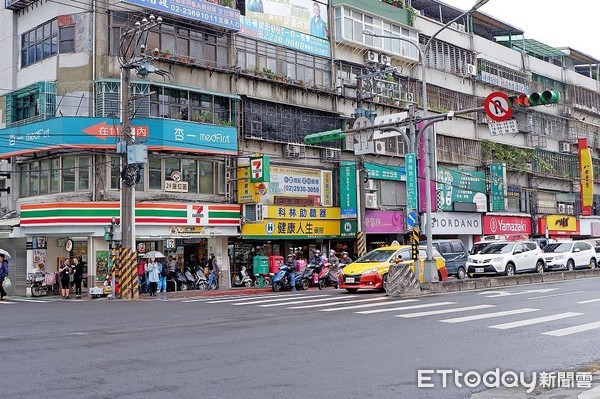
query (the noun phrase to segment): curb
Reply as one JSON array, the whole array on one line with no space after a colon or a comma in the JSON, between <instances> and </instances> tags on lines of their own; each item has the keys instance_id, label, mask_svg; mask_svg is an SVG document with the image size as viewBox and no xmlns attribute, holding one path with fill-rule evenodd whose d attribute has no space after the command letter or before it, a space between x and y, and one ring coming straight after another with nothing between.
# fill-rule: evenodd
<instances>
[{"instance_id":1,"label":"curb","mask_svg":"<svg viewBox=\"0 0 600 399\"><path fill-rule=\"evenodd\" d=\"M425 295L466 291L513 286L527 285L554 282L569 280L600 277L600 269L588 269L582 270L556 272L548 272L533 274L523 274L507 277L508 276L474 278L458 280L428 283L421 283L421 290L419 295ZM389 295L393 297L398 295ZM395 292L392 288L391 292Z\"/></svg>"}]
</instances>

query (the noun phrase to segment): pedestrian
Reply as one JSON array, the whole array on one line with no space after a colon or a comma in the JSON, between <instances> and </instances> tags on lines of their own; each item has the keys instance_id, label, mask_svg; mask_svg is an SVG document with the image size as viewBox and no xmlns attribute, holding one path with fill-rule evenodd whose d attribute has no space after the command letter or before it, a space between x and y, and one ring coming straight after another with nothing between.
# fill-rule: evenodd
<instances>
[{"instance_id":1,"label":"pedestrian","mask_svg":"<svg viewBox=\"0 0 600 399\"><path fill-rule=\"evenodd\" d=\"M166 293L166 284L168 273L168 268L167 264L160 261L158 263L159 276L158 285L158 292L161 292Z\"/></svg>"},{"instance_id":2,"label":"pedestrian","mask_svg":"<svg viewBox=\"0 0 600 399\"><path fill-rule=\"evenodd\" d=\"M342 253L342 258L340 261L340 266L343 267L344 267L352 263L352 260L349 255L348 252L344 251Z\"/></svg>"},{"instance_id":3,"label":"pedestrian","mask_svg":"<svg viewBox=\"0 0 600 399\"><path fill-rule=\"evenodd\" d=\"M5 258L7 257L3 254L5 253L0 253L0 300L4 300L4 299L7 295L6 291L4 289L4 280L8 277L9 273L9 269L8 262Z\"/></svg>"},{"instance_id":4,"label":"pedestrian","mask_svg":"<svg viewBox=\"0 0 600 399\"><path fill-rule=\"evenodd\" d=\"M331 264L330 269L329 276L328 276L332 284L336 289L338 288L339 270L339 260L336 255L336 251L332 248L329 252L329 256L327 261Z\"/></svg>"},{"instance_id":5,"label":"pedestrian","mask_svg":"<svg viewBox=\"0 0 600 399\"><path fill-rule=\"evenodd\" d=\"M145 268L146 264L145 260L141 257L140 260L138 264L138 268L137 272L138 276L138 286L140 293L148 292L148 281L147 281Z\"/></svg>"},{"instance_id":6,"label":"pedestrian","mask_svg":"<svg viewBox=\"0 0 600 399\"><path fill-rule=\"evenodd\" d=\"M59 273L61 285L61 291L63 299L71 299L69 295L70 289L70 280L71 266L68 258L63 261L63 262L59 269Z\"/></svg>"},{"instance_id":7,"label":"pedestrian","mask_svg":"<svg viewBox=\"0 0 600 399\"><path fill-rule=\"evenodd\" d=\"M150 296L156 296L157 286L159 279L159 275L158 264L155 260L155 258L151 258L149 262L146 265L146 271L148 276L147 277L149 281L149 292Z\"/></svg>"},{"instance_id":8,"label":"pedestrian","mask_svg":"<svg viewBox=\"0 0 600 399\"><path fill-rule=\"evenodd\" d=\"M218 266L216 258L213 252L209 256L208 263L207 265L209 273L208 286L209 290L210 288L211 290L214 283L214 289L218 289L219 285L218 278Z\"/></svg>"},{"instance_id":9,"label":"pedestrian","mask_svg":"<svg viewBox=\"0 0 600 399\"><path fill-rule=\"evenodd\" d=\"M82 286L83 272L83 264L79 262L79 257L74 257L72 261L72 267L74 280L75 290L76 299L81 299Z\"/></svg>"}]
</instances>

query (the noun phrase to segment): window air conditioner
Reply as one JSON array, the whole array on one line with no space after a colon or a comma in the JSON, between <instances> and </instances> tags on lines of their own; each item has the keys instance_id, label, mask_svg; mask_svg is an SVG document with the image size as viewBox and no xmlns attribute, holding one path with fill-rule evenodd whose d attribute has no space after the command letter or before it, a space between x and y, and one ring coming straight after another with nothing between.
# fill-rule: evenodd
<instances>
[{"instance_id":1,"label":"window air conditioner","mask_svg":"<svg viewBox=\"0 0 600 399\"><path fill-rule=\"evenodd\" d=\"M364 57L364 61L367 63L379 63L379 53L369 50L365 53Z\"/></svg>"},{"instance_id":2,"label":"window air conditioner","mask_svg":"<svg viewBox=\"0 0 600 399\"><path fill-rule=\"evenodd\" d=\"M365 196L365 208L370 209L377 209L378 207L377 193L366 193Z\"/></svg>"},{"instance_id":3,"label":"window air conditioner","mask_svg":"<svg viewBox=\"0 0 600 399\"><path fill-rule=\"evenodd\" d=\"M301 144L293 143L288 143L284 145L284 156L288 158L301 158L305 156L305 145Z\"/></svg>"},{"instance_id":4,"label":"window air conditioner","mask_svg":"<svg viewBox=\"0 0 600 399\"><path fill-rule=\"evenodd\" d=\"M375 154L387 154L385 142L383 141L375 141L374 144L374 149Z\"/></svg>"},{"instance_id":5,"label":"window air conditioner","mask_svg":"<svg viewBox=\"0 0 600 399\"><path fill-rule=\"evenodd\" d=\"M386 66L390 66L391 64L391 60L389 56L383 54L381 55L380 56L380 64Z\"/></svg>"},{"instance_id":6,"label":"window air conditioner","mask_svg":"<svg viewBox=\"0 0 600 399\"><path fill-rule=\"evenodd\" d=\"M466 28L464 24L457 24L457 30L461 32L466 32Z\"/></svg>"},{"instance_id":7,"label":"window air conditioner","mask_svg":"<svg viewBox=\"0 0 600 399\"><path fill-rule=\"evenodd\" d=\"M323 148L321 149L320 160L323 162L339 162L340 160L340 155L341 151L339 149L327 148Z\"/></svg>"},{"instance_id":8,"label":"window air conditioner","mask_svg":"<svg viewBox=\"0 0 600 399\"><path fill-rule=\"evenodd\" d=\"M566 212L566 205L563 203L558 203L558 213L561 214L565 214Z\"/></svg>"},{"instance_id":9,"label":"window air conditioner","mask_svg":"<svg viewBox=\"0 0 600 399\"><path fill-rule=\"evenodd\" d=\"M472 64L467 64L467 74L473 76L477 76L477 70L476 65Z\"/></svg>"},{"instance_id":10,"label":"window air conditioner","mask_svg":"<svg viewBox=\"0 0 600 399\"><path fill-rule=\"evenodd\" d=\"M570 153L571 151L571 147L569 142L566 142L562 141L564 142L559 142L559 152L564 153Z\"/></svg>"},{"instance_id":11,"label":"window air conditioner","mask_svg":"<svg viewBox=\"0 0 600 399\"><path fill-rule=\"evenodd\" d=\"M263 222L263 203L257 203L255 204L244 204L243 209L243 216L244 222Z\"/></svg>"},{"instance_id":12,"label":"window air conditioner","mask_svg":"<svg viewBox=\"0 0 600 399\"><path fill-rule=\"evenodd\" d=\"M567 204L566 207L566 213L569 214L573 215L574 213L574 205L572 204Z\"/></svg>"},{"instance_id":13,"label":"window air conditioner","mask_svg":"<svg viewBox=\"0 0 600 399\"><path fill-rule=\"evenodd\" d=\"M370 191L377 191L377 187L376 182L374 179L368 179L366 183L365 184L365 190Z\"/></svg>"}]
</instances>

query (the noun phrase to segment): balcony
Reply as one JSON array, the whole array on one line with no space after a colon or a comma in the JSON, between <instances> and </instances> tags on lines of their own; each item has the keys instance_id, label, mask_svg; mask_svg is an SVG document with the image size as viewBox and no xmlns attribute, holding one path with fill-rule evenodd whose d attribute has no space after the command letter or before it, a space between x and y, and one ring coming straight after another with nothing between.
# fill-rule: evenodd
<instances>
[{"instance_id":1,"label":"balcony","mask_svg":"<svg viewBox=\"0 0 600 399\"><path fill-rule=\"evenodd\" d=\"M15 11L18 11L27 7L32 4L36 2L38 0L5 0L5 8L8 9Z\"/></svg>"}]
</instances>

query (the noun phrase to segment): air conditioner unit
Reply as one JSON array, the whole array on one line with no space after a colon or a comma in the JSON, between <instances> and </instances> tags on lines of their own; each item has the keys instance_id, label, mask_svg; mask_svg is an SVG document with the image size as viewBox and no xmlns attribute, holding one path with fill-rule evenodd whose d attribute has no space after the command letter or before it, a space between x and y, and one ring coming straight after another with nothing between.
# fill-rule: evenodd
<instances>
[{"instance_id":1,"label":"air conditioner unit","mask_svg":"<svg viewBox=\"0 0 600 399\"><path fill-rule=\"evenodd\" d=\"M374 144L374 150L375 154L386 154L386 145L384 141L375 141Z\"/></svg>"},{"instance_id":2,"label":"air conditioner unit","mask_svg":"<svg viewBox=\"0 0 600 399\"><path fill-rule=\"evenodd\" d=\"M364 57L364 61L367 63L379 63L379 57L380 57L379 53L369 50L365 53Z\"/></svg>"},{"instance_id":3,"label":"air conditioner unit","mask_svg":"<svg viewBox=\"0 0 600 399\"><path fill-rule=\"evenodd\" d=\"M284 156L288 158L301 158L305 157L305 145L301 144L293 143L288 143L284 145Z\"/></svg>"},{"instance_id":4,"label":"air conditioner unit","mask_svg":"<svg viewBox=\"0 0 600 399\"><path fill-rule=\"evenodd\" d=\"M466 32L466 28L464 24L459 24L457 25L458 31L465 32Z\"/></svg>"},{"instance_id":5,"label":"air conditioner unit","mask_svg":"<svg viewBox=\"0 0 600 399\"><path fill-rule=\"evenodd\" d=\"M574 213L574 205L572 204L567 204L566 207L566 213L569 214L573 215Z\"/></svg>"},{"instance_id":6,"label":"air conditioner unit","mask_svg":"<svg viewBox=\"0 0 600 399\"><path fill-rule=\"evenodd\" d=\"M389 56L382 54L380 56L380 64L386 66L390 66L391 64L391 60Z\"/></svg>"},{"instance_id":7,"label":"air conditioner unit","mask_svg":"<svg viewBox=\"0 0 600 399\"><path fill-rule=\"evenodd\" d=\"M323 162L339 162L340 160L340 155L341 151L338 149L328 148L324 148L322 149L321 150L321 155L320 160Z\"/></svg>"},{"instance_id":8,"label":"air conditioner unit","mask_svg":"<svg viewBox=\"0 0 600 399\"><path fill-rule=\"evenodd\" d=\"M368 179L366 183L365 184L365 190L368 191L375 191L379 190L377 188L376 181L373 179Z\"/></svg>"},{"instance_id":9,"label":"air conditioner unit","mask_svg":"<svg viewBox=\"0 0 600 399\"><path fill-rule=\"evenodd\" d=\"M561 214L565 214L566 212L566 204L562 203L558 203L558 213Z\"/></svg>"},{"instance_id":10,"label":"air conditioner unit","mask_svg":"<svg viewBox=\"0 0 600 399\"><path fill-rule=\"evenodd\" d=\"M566 142L562 141L564 142L559 142L559 152L564 153L570 153L571 151L571 146L569 142Z\"/></svg>"},{"instance_id":11,"label":"air conditioner unit","mask_svg":"<svg viewBox=\"0 0 600 399\"><path fill-rule=\"evenodd\" d=\"M366 193L365 196L365 208L370 209L378 209L378 200L377 193Z\"/></svg>"},{"instance_id":12,"label":"air conditioner unit","mask_svg":"<svg viewBox=\"0 0 600 399\"><path fill-rule=\"evenodd\" d=\"M472 64L467 64L467 74L473 76L477 76L477 70L476 65Z\"/></svg>"},{"instance_id":13,"label":"air conditioner unit","mask_svg":"<svg viewBox=\"0 0 600 399\"><path fill-rule=\"evenodd\" d=\"M263 222L263 203L257 203L255 204L244 204L243 209L243 216L244 222Z\"/></svg>"}]
</instances>

